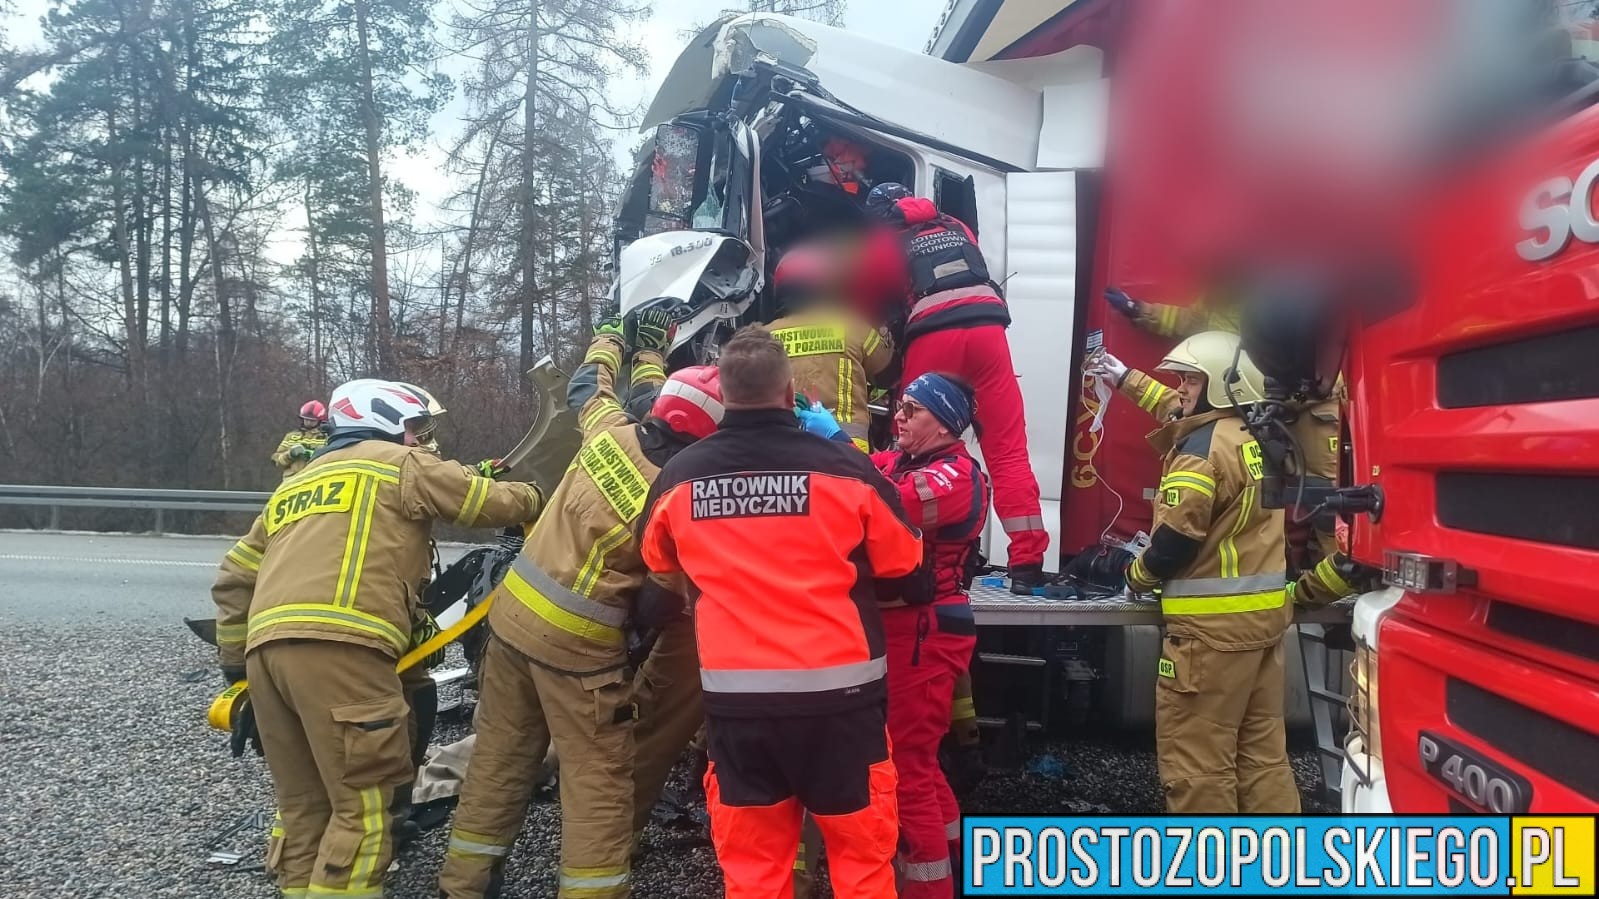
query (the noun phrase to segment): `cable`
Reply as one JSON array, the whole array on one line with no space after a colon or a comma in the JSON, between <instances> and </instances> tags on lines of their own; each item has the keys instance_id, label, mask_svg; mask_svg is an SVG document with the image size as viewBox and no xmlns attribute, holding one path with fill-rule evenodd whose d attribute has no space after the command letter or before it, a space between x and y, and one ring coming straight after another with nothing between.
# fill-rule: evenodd
<instances>
[{"instance_id":1,"label":"cable","mask_svg":"<svg viewBox=\"0 0 1599 899\"><path fill-rule=\"evenodd\" d=\"M1257 440L1263 439L1256 429L1276 428L1281 434L1282 442L1287 449L1297 488L1293 507L1296 511L1303 506L1305 486L1305 475L1308 465L1301 446L1284 420L1287 404L1279 400L1264 399L1258 404L1259 414L1252 416L1245 412L1233 391L1232 380L1223 375L1224 391L1234 412L1244 419L1246 427ZM1295 525L1309 523L1325 505L1325 501L1304 516L1292 515L1288 516ZM1235 373L1241 370L1242 342L1236 347L1231 371Z\"/></svg>"},{"instance_id":2,"label":"cable","mask_svg":"<svg viewBox=\"0 0 1599 899\"><path fill-rule=\"evenodd\" d=\"M1094 476L1116 499L1118 505L1116 513L1112 516L1104 529L1099 536L1099 543L1104 546L1106 538L1118 520L1125 509L1125 502L1120 493L1110 486L1110 482L1099 472L1092 456L1088 459L1088 470L1092 472ZM1108 436L1108 430L1102 417L1100 427L1102 435L1101 445ZM1114 396L1103 399L1102 404L1110 403ZM1083 371L1084 377L1093 377L1088 375Z\"/></svg>"}]
</instances>

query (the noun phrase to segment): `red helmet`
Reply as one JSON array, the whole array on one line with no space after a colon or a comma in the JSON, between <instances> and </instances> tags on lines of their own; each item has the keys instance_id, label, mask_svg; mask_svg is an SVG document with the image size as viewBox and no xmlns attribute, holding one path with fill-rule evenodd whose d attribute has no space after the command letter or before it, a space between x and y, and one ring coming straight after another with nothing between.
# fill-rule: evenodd
<instances>
[{"instance_id":1,"label":"red helmet","mask_svg":"<svg viewBox=\"0 0 1599 899\"><path fill-rule=\"evenodd\" d=\"M714 366L703 365L685 368L672 373L662 387L650 410L651 417L660 419L673 431L698 439L704 438L716 430L723 415L718 369Z\"/></svg>"},{"instance_id":2,"label":"red helmet","mask_svg":"<svg viewBox=\"0 0 1599 899\"><path fill-rule=\"evenodd\" d=\"M836 260L833 253L821 245L810 243L797 245L786 252L780 259L773 273L772 284L773 296L780 307L785 307L797 300L803 300L828 290L836 280Z\"/></svg>"},{"instance_id":3,"label":"red helmet","mask_svg":"<svg viewBox=\"0 0 1599 899\"><path fill-rule=\"evenodd\" d=\"M327 417L327 411L325 406L322 402L315 400L311 400L302 405L299 412L299 417L302 419L314 420L320 423L326 421Z\"/></svg>"}]
</instances>

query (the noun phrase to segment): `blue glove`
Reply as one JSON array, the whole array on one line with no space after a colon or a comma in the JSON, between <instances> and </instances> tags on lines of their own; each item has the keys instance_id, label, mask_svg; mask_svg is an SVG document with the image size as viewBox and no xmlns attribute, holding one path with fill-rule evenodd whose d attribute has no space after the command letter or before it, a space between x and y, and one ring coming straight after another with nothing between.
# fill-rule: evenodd
<instances>
[{"instance_id":1,"label":"blue glove","mask_svg":"<svg viewBox=\"0 0 1599 899\"><path fill-rule=\"evenodd\" d=\"M1105 287L1104 292L1104 298L1115 310L1130 319L1134 318L1138 315L1139 306L1138 302L1127 295L1124 291L1114 287Z\"/></svg>"},{"instance_id":2,"label":"blue glove","mask_svg":"<svg viewBox=\"0 0 1599 899\"><path fill-rule=\"evenodd\" d=\"M796 414L806 432L831 440L836 438L843 433L843 429L832 412L823 407L819 402L813 402L809 409L796 408Z\"/></svg>"}]
</instances>

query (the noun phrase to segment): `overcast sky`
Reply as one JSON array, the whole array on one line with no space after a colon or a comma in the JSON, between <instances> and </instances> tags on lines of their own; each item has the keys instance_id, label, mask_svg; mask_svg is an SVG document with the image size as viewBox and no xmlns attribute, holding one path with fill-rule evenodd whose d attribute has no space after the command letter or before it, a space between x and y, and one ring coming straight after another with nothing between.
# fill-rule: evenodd
<instances>
[{"instance_id":1,"label":"overcast sky","mask_svg":"<svg viewBox=\"0 0 1599 899\"><path fill-rule=\"evenodd\" d=\"M620 108L648 102L686 42L684 31L714 19L725 7L741 5L735 0L657 0L651 20L636 27L636 37L646 50L649 73L645 78L622 77L613 82L613 99ZM418 193L417 224L424 228L441 223L439 203L452 187L448 178L440 177L444 148L459 131L459 117L465 109L465 101L458 95L433 118L429 145L419 152L390 161L389 175ZM889 44L920 52L946 5L946 0L848 0L845 23L847 29ZM0 28L9 28L13 44L30 47L39 41L38 19L54 4L49 0L17 0L18 15L9 22L0 17ZM470 62L463 60L443 60L440 68L458 80ZM451 0L443 0L437 14L440 21L446 21ZM623 137L629 147L636 140L630 132Z\"/></svg>"}]
</instances>

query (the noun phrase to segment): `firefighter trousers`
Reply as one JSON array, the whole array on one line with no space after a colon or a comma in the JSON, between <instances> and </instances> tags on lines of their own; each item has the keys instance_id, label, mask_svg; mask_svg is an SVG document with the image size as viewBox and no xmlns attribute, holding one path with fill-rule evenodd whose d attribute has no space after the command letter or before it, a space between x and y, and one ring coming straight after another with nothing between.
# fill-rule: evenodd
<instances>
[{"instance_id":1,"label":"firefighter trousers","mask_svg":"<svg viewBox=\"0 0 1599 899\"><path fill-rule=\"evenodd\" d=\"M1170 814L1297 814L1300 810L1300 797L1288 759L1284 719L1285 668L1283 640L1261 650L1219 651L1192 637L1167 635L1163 641L1161 670L1156 687L1156 731L1158 770Z\"/></svg>"},{"instance_id":2,"label":"firefighter trousers","mask_svg":"<svg viewBox=\"0 0 1599 899\"><path fill-rule=\"evenodd\" d=\"M636 835L643 830L672 770L704 722L699 665L692 618L684 614L663 629L634 680L634 697L639 711L634 736L635 741L633 828Z\"/></svg>"},{"instance_id":3,"label":"firefighter trousers","mask_svg":"<svg viewBox=\"0 0 1599 899\"><path fill-rule=\"evenodd\" d=\"M344 642L319 640L277 640L256 648L246 659L249 694L274 787L279 815L268 849L267 868L285 895L328 894L349 897L382 897L383 882L393 851L389 808L395 787L413 779L407 705L393 659L373 649Z\"/></svg>"},{"instance_id":4,"label":"firefighter trousers","mask_svg":"<svg viewBox=\"0 0 1599 899\"><path fill-rule=\"evenodd\" d=\"M888 665L888 729L892 745L892 757L899 780L897 794L900 816L900 864L903 899L949 899L955 895L950 843L956 840L960 813L956 799L939 764L938 749L948 729L952 695L958 675L967 670L976 642L974 627L961 627L962 633L953 633L931 606L885 609L882 614Z\"/></svg>"},{"instance_id":5,"label":"firefighter trousers","mask_svg":"<svg viewBox=\"0 0 1599 899\"><path fill-rule=\"evenodd\" d=\"M547 670L494 636L485 650L480 679L480 698L474 721L477 738L457 809L440 880L441 894L450 899L487 896L524 822L539 767L552 740L560 763L561 844L558 896L562 899L623 899L631 895L630 868L632 807L633 719L631 688L622 669L582 676Z\"/></svg>"},{"instance_id":6,"label":"firefighter trousers","mask_svg":"<svg viewBox=\"0 0 1599 899\"><path fill-rule=\"evenodd\" d=\"M835 895L855 899L894 899L896 893L893 863L899 831L896 800L896 773L890 756L884 708L873 706L829 715L755 718L709 717L708 725L710 764L705 780L713 843L724 874L726 899L792 899L794 866L801 839L803 813L811 812L826 848L830 880Z\"/></svg>"},{"instance_id":7,"label":"firefighter trousers","mask_svg":"<svg viewBox=\"0 0 1599 899\"><path fill-rule=\"evenodd\" d=\"M1041 514L1040 491L1028 454L1024 404L1003 325L939 330L913 337L906 348L902 384L930 371L954 375L969 384L975 393L978 436L984 462L992 478L994 509L1009 540L1008 559L1011 566L1042 565L1050 540Z\"/></svg>"}]
</instances>

